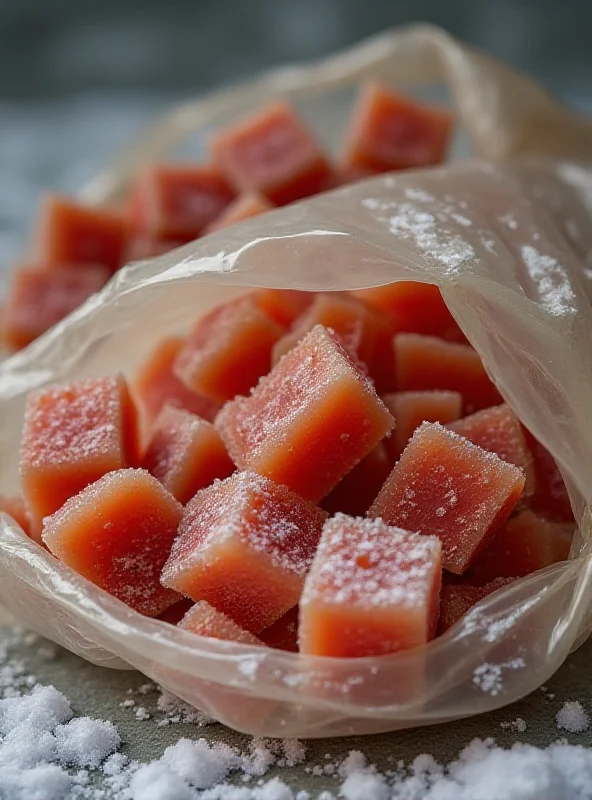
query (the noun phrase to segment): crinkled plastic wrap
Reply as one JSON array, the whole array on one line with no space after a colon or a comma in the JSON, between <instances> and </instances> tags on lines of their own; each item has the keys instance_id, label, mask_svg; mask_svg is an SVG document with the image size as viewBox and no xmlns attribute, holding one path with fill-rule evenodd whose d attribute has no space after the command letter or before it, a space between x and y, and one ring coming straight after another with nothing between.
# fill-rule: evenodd
<instances>
[{"instance_id":1,"label":"crinkled plastic wrap","mask_svg":"<svg viewBox=\"0 0 592 800\"><path fill-rule=\"evenodd\" d=\"M580 526L570 561L518 581L480 603L455 627L425 648L379 658L335 659L305 656L202 638L140 615L80 577L27 538L7 516L0 517L0 600L23 622L94 663L116 668L135 667L173 692L236 729L260 735L311 737L368 733L438 722L487 711L515 700L544 683L592 627L592 570L590 512L592 489L592 283L586 264L592 249L592 174L584 164L592 154L592 128L559 106L525 78L429 27L388 34L323 64L283 72L175 111L132 151L132 155L88 186L87 197L102 203L118 196L141 161L163 153L190 131L202 130L278 92L298 99L321 98L326 121L332 92L372 73L397 84L442 82L448 85L479 160L377 178L272 213L202 239L173 253L123 269L104 291L0 370L0 483L3 493L17 489L19 436L26 392L45 384L122 370L129 375L162 335L185 328L213 304L255 286L324 290L355 289L408 278L438 284L448 305L510 405L560 463Z\"/></svg>"}]
</instances>

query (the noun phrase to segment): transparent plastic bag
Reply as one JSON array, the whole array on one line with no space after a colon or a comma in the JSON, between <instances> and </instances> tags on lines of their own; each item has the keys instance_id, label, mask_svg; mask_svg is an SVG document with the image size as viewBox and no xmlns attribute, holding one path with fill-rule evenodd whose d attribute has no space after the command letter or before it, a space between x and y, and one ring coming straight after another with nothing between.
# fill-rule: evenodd
<instances>
[{"instance_id":1,"label":"transparent plastic bag","mask_svg":"<svg viewBox=\"0 0 592 800\"><path fill-rule=\"evenodd\" d=\"M202 638L143 617L83 579L24 536L7 515L0 517L0 601L23 622L94 663L116 668L135 667L176 694L234 728L257 735L310 737L370 733L438 722L488 711L521 697L546 681L568 654L591 631L592 571L590 512L592 489L592 362L592 283L585 263L592 251L592 171L584 164L592 155L592 127L556 104L528 80L487 57L457 44L438 29L420 28L386 35L320 65L284 72L173 112L136 150L133 163L125 160L88 186L87 197L104 203L119 196L137 164L177 143L179 135L209 126L274 94L303 97L355 83L362 75L375 74L401 84L445 82L452 90L460 117L478 155L506 159L502 161L471 160L436 169L384 176L293 205L204 238L167 255L125 268L105 289L48 334L0 367L0 484L4 493L17 489L19 436L26 392L42 385L120 370L129 375L162 335L185 328L214 304L256 286L327 290L363 288L403 279L435 283L508 403L555 457L564 475L579 525L570 560L516 582L484 600L446 634L423 649L378 658L338 659L311 657Z\"/></svg>"}]
</instances>

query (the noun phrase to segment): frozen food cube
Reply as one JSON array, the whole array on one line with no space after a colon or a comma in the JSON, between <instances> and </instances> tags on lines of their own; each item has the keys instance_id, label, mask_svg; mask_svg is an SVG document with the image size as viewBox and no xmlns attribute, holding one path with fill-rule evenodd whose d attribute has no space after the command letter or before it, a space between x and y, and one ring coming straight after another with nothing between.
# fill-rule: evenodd
<instances>
[{"instance_id":1,"label":"frozen food cube","mask_svg":"<svg viewBox=\"0 0 592 800\"><path fill-rule=\"evenodd\" d=\"M347 136L343 163L350 168L369 169L381 172L401 169L422 167L440 164L445 160L452 134L452 117L446 110L425 105L388 89L375 81L370 81L363 86L353 111Z\"/></svg>"},{"instance_id":2,"label":"frozen food cube","mask_svg":"<svg viewBox=\"0 0 592 800\"><path fill-rule=\"evenodd\" d=\"M305 575L312 561L326 514L286 488L253 473L242 472L202 490L188 503L171 554L162 574L162 584L198 601L205 600L251 633L260 633L298 603Z\"/></svg>"},{"instance_id":3,"label":"frozen food cube","mask_svg":"<svg viewBox=\"0 0 592 800\"><path fill-rule=\"evenodd\" d=\"M394 417L396 422L396 426L390 437L385 439L385 446L393 463L397 461L417 428L425 421L445 424L453 421L461 417L463 398L458 392L439 390L430 391L414 391L398 392L381 396L383 401Z\"/></svg>"},{"instance_id":4,"label":"frozen food cube","mask_svg":"<svg viewBox=\"0 0 592 800\"><path fill-rule=\"evenodd\" d=\"M393 419L376 393L372 384L354 363L343 348L325 328L317 326L294 348L286 354L267 377L263 378L248 397L238 398L223 407L215 422L232 459L239 468L255 471L287 486L305 498L316 502L329 493L339 482L393 427Z\"/></svg>"},{"instance_id":5,"label":"frozen food cube","mask_svg":"<svg viewBox=\"0 0 592 800\"><path fill-rule=\"evenodd\" d=\"M133 232L147 234L153 237L189 241L199 236L209 224L213 222L232 201L235 194L220 171L215 166L196 164L187 165L177 164L161 164L147 169L138 177L131 191L129 214Z\"/></svg>"},{"instance_id":6,"label":"frozen food cube","mask_svg":"<svg viewBox=\"0 0 592 800\"><path fill-rule=\"evenodd\" d=\"M437 286L430 284L412 281L400 281L392 284L357 291L353 294L368 303L387 313L392 321L393 333L416 333L428 336L435 336L446 340L463 342L467 340L447 307Z\"/></svg>"},{"instance_id":7,"label":"frozen food cube","mask_svg":"<svg viewBox=\"0 0 592 800\"><path fill-rule=\"evenodd\" d=\"M285 332L284 328L272 320L260 307L251 295L218 307L197 321L184 345L179 352L174 365L174 371L187 387L217 403L222 403L239 395L247 394L261 376L270 370L272 348Z\"/></svg>"},{"instance_id":8,"label":"frozen food cube","mask_svg":"<svg viewBox=\"0 0 592 800\"><path fill-rule=\"evenodd\" d=\"M270 317L281 326L288 327L309 307L317 293L297 290L265 289L259 289L254 294L258 306Z\"/></svg>"},{"instance_id":9,"label":"frozen food cube","mask_svg":"<svg viewBox=\"0 0 592 800\"><path fill-rule=\"evenodd\" d=\"M263 646L262 641L235 623L231 618L217 610L205 601L200 601L190 608L178 624L180 628L195 634L212 638L240 643Z\"/></svg>"},{"instance_id":10,"label":"frozen food cube","mask_svg":"<svg viewBox=\"0 0 592 800\"><path fill-rule=\"evenodd\" d=\"M173 371L173 366L178 354L185 342L183 337L169 337L160 341L151 352L137 374L132 384L132 389L148 426L152 423L166 404L187 410L209 421L214 419L219 409L219 404L215 403L207 398L189 390L177 377Z\"/></svg>"},{"instance_id":11,"label":"frozen food cube","mask_svg":"<svg viewBox=\"0 0 592 800\"><path fill-rule=\"evenodd\" d=\"M126 235L125 223L121 214L90 206L86 206L57 195L49 195L44 199L39 215L34 233L32 257L32 264L44 267L62 267L70 265L78 266L84 264L105 266L112 272L116 271L121 264Z\"/></svg>"},{"instance_id":12,"label":"frozen food cube","mask_svg":"<svg viewBox=\"0 0 592 800\"><path fill-rule=\"evenodd\" d=\"M210 485L216 479L222 479L231 475L235 468L217 431L211 423L183 409L165 405L155 423L142 466L162 483L165 488L182 504L186 504L198 490Z\"/></svg>"},{"instance_id":13,"label":"frozen food cube","mask_svg":"<svg viewBox=\"0 0 592 800\"><path fill-rule=\"evenodd\" d=\"M510 518L502 528L496 532L491 543L479 557L467 575L471 582L478 585L486 584L499 577L522 577L568 558L575 528L574 523L556 523L546 521L528 509L524 509Z\"/></svg>"},{"instance_id":14,"label":"frozen food cube","mask_svg":"<svg viewBox=\"0 0 592 800\"><path fill-rule=\"evenodd\" d=\"M141 613L150 616L156 616L180 600L179 594L160 585L161 570L169 554L183 511L182 506L144 469L124 469L109 473L66 502L62 508L46 519L42 538L47 547L56 557L93 583Z\"/></svg>"},{"instance_id":15,"label":"frozen food cube","mask_svg":"<svg viewBox=\"0 0 592 800\"><path fill-rule=\"evenodd\" d=\"M323 190L330 174L330 167L325 154L319 144L287 103L276 102L237 124L215 135L210 143L213 159L237 190L244 192L259 192L276 205L283 205Z\"/></svg>"},{"instance_id":16,"label":"frozen food cube","mask_svg":"<svg viewBox=\"0 0 592 800\"><path fill-rule=\"evenodd\" d=\"M487 374L478 353L468 345L444 341L438 338L406 333L395 335L394 342L397 388L401 391L435 390L433 389L457 391L463 396L465 414L502 403L503 399Z\"/></svg>"},{"instance_id":17,"label":"frozen food cube","mask_svg":"<svg viewBox=\"0 0 592 800\"><path fill-rule=\"evenodd\" d=\"M3 337L6 344L10 349L17 350L22 349L78 307L89 297L100 290L108 280L111 273L107 267L86 265L82 267L67 267L53 270L20 268L13 274L2 318Z\"/></svg>"},{"instance_id":18,"label":"frozen food cube","mask_svg":"<svg viewBox=\"0 0 592 800\"><path fill-rule=\"evenodd\" d=\"M502 460L514 464L522 469L526 478L525 489L526 497L534 492L535 484L535 477L532 456L527 447L521 424L516 416L506 404L501 404L478 412L448 424L447 427L485 450L495 453ZM441 422L449 422L446 420L437 420Z\"/></svg>"},{"instance_id":19,"label":"frozen food cube","mask_svg":"<svg viewBox=\"0 0 592 800\"><path fill-rule=\"evenodd\" d=\"M338 514L325 523L317 552L305 583L300 603L299 643L301 653L348 658L383 655L409 649L424 644L434 636L438 617L441 579L441 544L436 537L418 535L389 526L378 520L354 518Z\"/></svg>"},{"instance_id":20,"label":"frozen food cube","mask_svg":"<svg viewBox=\"0 0 592 800\"><path fill-rule=\"evenodd\" d=\"M435 535L443 542L443 568L458 574L464 573L491 541L496 531L506 521L519 499L524 486L524 475L519 468L502 460L436 423L425 422L416 431L367 514L372 518L382 518L385 523L425 535Z\"/></svg>"}]
</instances>

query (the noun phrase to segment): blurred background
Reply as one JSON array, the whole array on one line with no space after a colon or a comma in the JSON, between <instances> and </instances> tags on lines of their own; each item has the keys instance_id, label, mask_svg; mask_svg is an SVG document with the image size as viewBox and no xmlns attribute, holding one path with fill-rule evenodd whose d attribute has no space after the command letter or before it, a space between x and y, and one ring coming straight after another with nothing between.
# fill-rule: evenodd
<instances>
[{"instance_id":1,"label":"blurred background","mask_svg":"<svg viewBox=\"0 0 592 800\"><path fill-rule=\"evenodd\" d=\"M575 107L592 110L592 2L585 0L324 0L0 0L0 258L4 263L18 252L41 191L48 186L74 192L103 162L167 104L252 75L271 66L318 57L390 27L422 20L446 27L452 34L492 52L538 78L547 88Z\"/></svg>"}]
</instances>

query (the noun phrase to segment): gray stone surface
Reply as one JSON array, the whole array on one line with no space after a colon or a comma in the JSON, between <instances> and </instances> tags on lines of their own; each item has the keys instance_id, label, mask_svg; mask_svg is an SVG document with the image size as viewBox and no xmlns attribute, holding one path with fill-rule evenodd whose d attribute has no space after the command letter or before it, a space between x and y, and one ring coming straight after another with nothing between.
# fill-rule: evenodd
<instances>
[{"instance_id":1,"label":"gray stone surface","mask_svg":"<svg viewBox=\"0 0 592 800\"><path fill-rule=\"evenodd\" d=\"M592 709L592 692L589 679L589 667L592 656L592 640L572 655L544 690L538 690L518 703L487 715L447 724L376 736L309 741L307 762L300 766L269 771L267 779L276 774L295 790L305 788L314 793L337 788L337 780L328 776L314 777L304 770L306 766L326 763L325 755L330 754L330 761L342 760L352 748L362 750L370 761L384 771L401 759L409 762L417 755L427 752L444 762L454 759L460 750L474 738L494 737L500 746L511 746L516 740L544 747L565 736L570 742L592 746L592 731L577 735L570 735L557 729L554 716L566 700L580 700L589 713ZM205 727L181 724L158 727L157 722L162 716L156 710L157 693L153 692L140 697L136 692L147 680L139 673L114 671L96 667L63 650L58 650L55 659L46 660L38 643L20 648L19 653L39 682L53 684L70 699L76 714L112 720L117 726L123 739L123 752L135 759L146 761L159 757L166 747L183 737L223 741L245 750L248 746L249 738L216 724ZM120 704L131 697L147 709L152 718L142 721L135 718L135 708L124 708ZM528 726L524 733L517 733L501 725L522 718ZM0 628L0 642L4 632Z\"/></svg>"}]
</instances>

